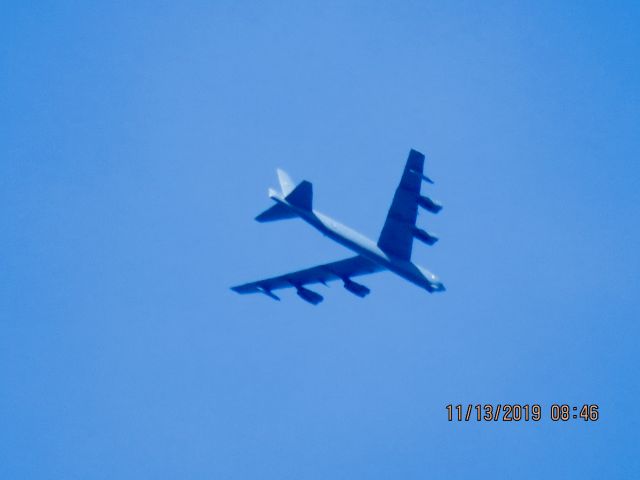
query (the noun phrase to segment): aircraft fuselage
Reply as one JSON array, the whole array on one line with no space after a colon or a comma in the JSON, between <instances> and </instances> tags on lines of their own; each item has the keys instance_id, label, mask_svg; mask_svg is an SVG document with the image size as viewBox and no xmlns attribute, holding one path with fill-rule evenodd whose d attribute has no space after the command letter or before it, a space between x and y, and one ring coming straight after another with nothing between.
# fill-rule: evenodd
<instances>
[{"instance_id":1,"label":"aircraft fuselage","mask_svg":"<svg viewBox=\"0 0 640 480\"><path fill-rule=\"evenodd\" d=\"M437 291L444 291L444 286L432 272L411 262L390 255L381 250L375 242L358 232L315 210L304 210L292 205L278 195L271 195L271 198L278 202L286 205L295 212L298 216L328 237L356 253L380 265L422 288L430 292Z\"/></svg>"}]
</instances>

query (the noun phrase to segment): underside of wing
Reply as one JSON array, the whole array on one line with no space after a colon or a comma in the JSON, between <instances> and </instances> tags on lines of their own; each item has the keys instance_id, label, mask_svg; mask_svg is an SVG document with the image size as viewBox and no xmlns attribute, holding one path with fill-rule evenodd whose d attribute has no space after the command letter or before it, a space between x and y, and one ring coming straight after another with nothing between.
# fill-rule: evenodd
<instances>
[{"instance_id":1,"label":"underside of wing","mask_svg":"<svg viewBox=\"0 0 640 480\"><path fill-rule=\"evenodd\" d=\"M416 227L418 205L436 214L443 207L429 198L420 195L421 184L423 180L433 183L423 172L425 156L416 150L411 150L406 163L400 183L397 188L382 231L378 243L379 247L388 254L404 260L410 260L412 251L413 239L417 238L430 245L436 242L437 238Z\"/></svg>"},{"instance_id":2,"label":"underside of wing","mask_svg":"<svg viewBox=\"0 0 640 480\"><path fill-rule=\"evenodd\" d=\"M256 293L263 293L273 298L278 299L272 292L278 289L292 287L296 288L298 295L311 303L317 304L323 299L320 295L305 288L305 285L320 283L325 284L330 281L343 279L345 288L357 295L363 297L369 293L369 289L351 280L352 277L373 273L384 270L382 266L359 255L354 257L301 270L270 278L233 287L234 291L241 294Z\"/></svg>"}]
</instances>

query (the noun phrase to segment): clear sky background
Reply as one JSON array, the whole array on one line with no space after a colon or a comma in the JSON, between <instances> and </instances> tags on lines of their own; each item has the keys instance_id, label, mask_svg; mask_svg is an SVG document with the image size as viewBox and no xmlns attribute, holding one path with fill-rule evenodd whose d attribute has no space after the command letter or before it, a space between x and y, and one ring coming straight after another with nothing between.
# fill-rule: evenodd
<instances>
[{"instance_id":1,"label":"clear sky background","mask_svg":"<svg viewBox=\"0 0 640 480\"><path fill-rule=\"evenodd\" d=\"M640 97L640 10L638 2L8 2L0 6L0 475L1 479L210 479L637 478L640 474L639 372ZM252 218L270 205L265 189L276 184L275 167L315 184L315 208L376 239L411 147L427 154L426 171L437 183L422 188L445 205L440 215L420 214L418 225L441 236L436 246L415 245L413 259L438 274L449 290L432 295L386 272L362 280L373 292L363 301L337 285L316 288L326 299L316 308L286 290L282 302L230 292L229 286L352 255L298 220L261 225ZM542 404L545 418L539 423L448 423L444 405L476 402ZM553 403L600 404L599 422L551 423L548 408Z\"/></svg>"}]
</instances>

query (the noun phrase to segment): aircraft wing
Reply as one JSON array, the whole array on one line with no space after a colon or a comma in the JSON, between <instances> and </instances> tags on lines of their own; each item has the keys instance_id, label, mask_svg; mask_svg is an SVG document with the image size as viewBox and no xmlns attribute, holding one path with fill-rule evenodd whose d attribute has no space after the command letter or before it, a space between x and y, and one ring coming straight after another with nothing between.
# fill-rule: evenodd
<instances>
[{"instance_id":1,"label":"aircraft wing","mask_svg":"<svg viewBox=\"0 0 640 480\"><path fill-rule=\"evenodd\" d=\"M257 293L264 293L276 299L279 299L271 293L273 290L291 287L297 288L298 290L303 289L304 285L319 283L325 284L326 282L341 279L348 282L351 277L378 272L386 268L359 255L354 257L301 270L270 278L233 287L231 289L240 294ZM359 285L356 287L364 287L367 291L362 296L369 292L367 288ZM349 285L354 285L352 281Z\"/></svg>"},{"instance_id":2,"label":"aircraft wing","mask_svg":"<svg viewBox=\"0 0 640 480\"><path fill-rule=\"evenodd\" d=\"M423 180L433 183L423 172L425 156L416 150L411 150L404 169L400 183L397 188L382 231L378 241L378 246L387 253L403 260L410 260L414 236L430 245L436 242L437 238L420 229L416 228L416 221L419 204L435 214L443 207L429 198L420 195L421 184Z\"/></svg>"}]
</instances>

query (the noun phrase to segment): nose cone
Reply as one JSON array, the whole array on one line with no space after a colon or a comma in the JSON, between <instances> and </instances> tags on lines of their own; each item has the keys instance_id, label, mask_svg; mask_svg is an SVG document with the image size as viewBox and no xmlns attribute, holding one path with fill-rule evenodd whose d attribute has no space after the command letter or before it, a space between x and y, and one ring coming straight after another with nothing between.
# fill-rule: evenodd
<instances>
[{"instance_id":1,"label":"nose cone","mask_svg":"<svg viewBox=\"0 0 640 480\"><path fill-rule=\"evenodd\" d=\"M431 293L436 292L443 292L446 290L444 285L440 282L439 281L433 282L429 281L424 288Z\"/></svg>"},{"instance_id":2,"label":"nose cone","mask_svg":"<svg viewBox=\"0 0 640 480\"><path fill-rule=\"evenodd\" d=\"M422 275L420 284L423 285L426 290L430 292L442 292L446 290L444 284L440 281L438 277L429 271L422 267L418 267Z\"/></svg>"}]
</instances>

